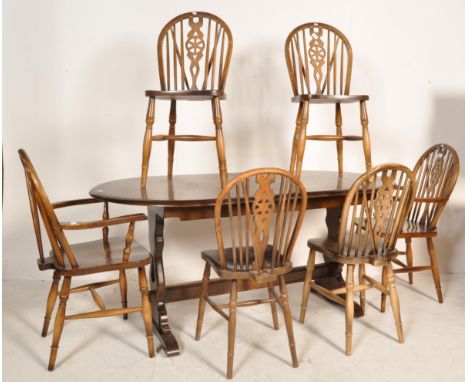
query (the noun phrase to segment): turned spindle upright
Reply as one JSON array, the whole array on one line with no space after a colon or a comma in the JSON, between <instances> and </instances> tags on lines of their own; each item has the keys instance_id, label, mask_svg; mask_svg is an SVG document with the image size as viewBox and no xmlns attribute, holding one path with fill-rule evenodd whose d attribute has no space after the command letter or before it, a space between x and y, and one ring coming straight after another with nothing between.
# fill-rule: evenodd
<instances>
[{"instance_id":1,"label":"turned spindle upright","mask_svg":"<svg viewBox=\"0 0 468 382\"><path fill-rule=\"evenodd\" d=\"M350 87L352 67L352 50L349 41L339 30L334 27L323 23L312 22L298 26L288 35L285 45L285 55L294 96L291 101L299 104L291 160L291 172L299 176L301 172L306 140L327 141L335 141L336 145L339 174L343 174L343 141L362 141L366 170L371 169L371 152L367 112L365 102L370 98L366 95L350 95ZM335 116L336 134L320 135L306 135L309 115L309 104L335 104ZM343 135L341 103L359 103L360 107L360 116L362 128L362 135Z\"/></svg>"},{"instance_id":2,"label":"turned spindle upright","mask_svg":"<svg viewBox=\"0 0 468 382\"><path fill-rule=\"evenodd\" d=\"M178 16L167 23L160 33L157 44L158 65L161 91L147 90L145 94L149 99L146 119L146 128L144 136L141 181L141 187L145 189L147 181L149 160L153 141L168 141L168 176L172 177L175 146L175 141L215 141L217 150L221 182L223 186L227 177L227 173L220 101L226 98L224 90L232 52L232 34L225 22L216 16L205 12L190 12ZM215 136L195 135L184 135L176 134L176 104L177 100L192 101L211 101L213 120L215 127ZM152 129L155 119L155 100L170 100L169 130L167 134L153 135Z\"/></svg>"}]
</instances>

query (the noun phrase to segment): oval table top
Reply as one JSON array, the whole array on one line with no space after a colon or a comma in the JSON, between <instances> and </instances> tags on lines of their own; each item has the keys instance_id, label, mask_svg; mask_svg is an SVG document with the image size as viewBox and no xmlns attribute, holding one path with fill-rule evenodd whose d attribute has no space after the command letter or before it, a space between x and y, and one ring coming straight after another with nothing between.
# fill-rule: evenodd
<instances>
[{"instance_id":1,"label":"oval table top","mask_svg":"<svg viewBox=\"0 0 468 382\"><path fill-rule=\"evenodd\" d=\"M140 188L140 177L115 180L100 184L90 190L90 195L95 198L115 203L148 206L185 207L213 206L221 189L219 173L214 174L174 175L172 177L164 176L156 176L148 177L146 188ZM355 181L362 174L346 172L340 175L335 171L302 171L301 178L307 191L309 198L321 198L329 196L344 196ZM231 174L230 179L238 174Z\"/></svg>"}]
</instances>

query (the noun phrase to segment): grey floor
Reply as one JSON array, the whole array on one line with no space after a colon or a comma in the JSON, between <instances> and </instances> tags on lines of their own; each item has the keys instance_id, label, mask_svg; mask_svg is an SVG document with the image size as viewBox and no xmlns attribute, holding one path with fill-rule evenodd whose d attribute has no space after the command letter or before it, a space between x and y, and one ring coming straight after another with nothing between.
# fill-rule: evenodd
<instances>
[{"instance_id":1,"label":"grey floor","mask_svg":"<svg viewBox=\"0 0 468 382\"><path fill-rule=\"evenodd\" d=\"M382 315L376 308L380 300L380 294L374 290L367 291L368 308L365 317L354 320L353 335L353 356L347 357L344 353L344 313L341 308L330 304L315 295L311 295L305 325L298 324L301 284L290 285L289 289L300 368L292 369L284 323L281 318L279 331L272 331L269 305L241 308L238 314L234 369L234 380L241 381L307 381L459 381L464 380L464 274L442 275L445 302L441 305L436 302L431 274L416 274L414 286L410 287L403 277L399 277L397 286L400 298L403 323L406 339L404 344L398 344L391 309ZM227 343L227 323L208 306L201 342L193 340L197 308L197 300L169 304L168 309L171 326L181 344L182 356L167 358L161 350L153 360L148 358L142 320L139 314L132 314L127 322L117 317L66 322L54 373L46 370L51 340L51 328L46 339L40 336L44 306L49 286L45 281L3 281L3 381L223 381L225 371ZM94 308L88 295L80 294L71 296L68 307L71 313ZM119 288L110 287L102 295L110 305L119 306ZM129 285L129 300L136 303L138 297L136 281L132 278ZM241 294L241 298L263 296L266 292L253 291ZM216 300L225 300L227 296L218 296Z\"/></svg>"}]
</instances>

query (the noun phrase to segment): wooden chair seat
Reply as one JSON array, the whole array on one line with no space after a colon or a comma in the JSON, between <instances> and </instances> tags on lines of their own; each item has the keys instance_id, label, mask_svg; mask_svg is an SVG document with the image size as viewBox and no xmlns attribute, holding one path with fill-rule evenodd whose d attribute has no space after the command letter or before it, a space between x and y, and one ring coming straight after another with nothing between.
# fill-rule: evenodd
<instances>
[{"instance_id":1,"label":"wooden chair seat","mask_svg":"<svg viewBox=\"0 0 468 382\"><path fill-rule=\"evenodd\" d=\"M433 237L437 236L437 227L430 227L420 223L408 220L403 223L402 231L398 234L398 238L426 237ZM365 223L361 224L360 219L356 219L356 225L362 225L362 228L365 229ZM386 228L388 223L387 219L384 224Z\"/></svg>"},{"instance_id":2,"label":"wooden chair seat","mask_svg":"<svg viewBox=\"0 0 468 382\"><path fill-rule=\"evenodd\" d=\"M105 247L103 240L99 240L70 245L74 255L80 266L78 269L73 269L64 253L65 267L62 267L56 260L52 249L50 252L50 256L44 259L44 263L38 258L38 264L41 270L50 269L57 270L60 275L84 275L94 273L131 268L144 267L150 263L150 255L147 250L142 245L135 241L133 241L131 249L131 256L127 262L123 261L122 256L125 246L125 237L114 237L108 239L108 248Z\"/></svg>"},{"instance_id":3,"label":"wooden chair seat","mask_svg":"<svg viewBox=\"0 0 468 382\"><path fill-rule=\"evenodd\" d=\"M402 231L398 235L399 238L418 237L433 237L437 236L437 227L430 227L420 223L411 221L407 219L403 224ZM360 219L356 219L356 224L361 225ZM363 223L361 228L365 229L365 223ZM388 223L388 221L385 221L385 227Z\"/></svg>"},{"instance_id":4,"label":"wooden chair seat","mask_svg":"<svg viewBox=\"0 0 468 382\"><path fill-rule=\"evenodd\" d=\"M309 101L309 103L319 104L324 103L336 104L339 103L352 103L366 101L370 100L368 95L334 95L312 94L301 94L295 96L291 98L292 102L299 103L305 101Z\"/></svg>"},{"instance_id":5,"label":"wooden chair seat","mask_svg":"<svg viewBox=\"0 0 468 382\"><path fill-rule=\"evenodd\" d=\"M350 241L346 240L345 247L350 249L350 255L346 256L342 254L338 254L338 241L332 240L328 238L313 238L308 240L307 244L310 249L317 251L328 257L333 259L333 260L343 264L363 264L382 265L387 261L392 259L398 256L398 251L394 249L384 254L382 253L372 254L372 247L370 243L364 245L362 238L359 247L357 245L358 237L354 235L353 242L350 248L348 242ZM381 247L378 242L377 247Z\"/></svg>"},{"instance_id":6,"label":"wooden chair seat","mask_svg":"<svg viewBox=\"0 0 468 382\"><path fill-rule=\"evenodd\" d=\"M308 135L304 138L307 140L326 141L334 141L338 142L347 141L362 141L362 136L352 135L338 135L323 134L319 135Z\"/></svg>"},{"instance_id":7,"label":"wooden chair seat","mask_svg":"<svg viewBox=\"0 0 468 382\"><path fill-rule=\"evenodd\" d=\"M412 237L433 237L437 236L437 227L429 227L422 224L416 223L417 222L405 221L402 232L397 236L401 238Z\"/></svg>"},{"instance_id":8,"label":"wooden chair seat","mask_svg":"<svg viewBox=\"0 0 468 382\"><path fill-rule=\"evenodd\" d=\"M148 97L165 100L175 100L194 101L213 100L214 98L218 98L222 100L226 100L226 93L222 90L191 90L165 91L148 90L144 93Z\"/></svg>"},{"instance_id":9,"label":"wooden chair seat","mask_svg":"<svg viewBox=\"0 0 468 382\"><path fill-rule=\"evenodd\" d=\"M236 266L233 257L233 252L232 248L224 248L224 254L226 263L226 267L223 269L218 249L208 250L202 251L201 258L211 266L220 277L227 279L247 279L258 278L254 272L254 265L255 259L254 246L249 246L248 267L246 262L247 258L244 254L243 262L244 270L243 272L239 271L239 252L237 249L237 255ZM283 266L279 266L275 267L274 274L277 275L288 273L292 268L292 262L288 262ZM272 252L272 246L268 245L265 250L264 267L269 268L271 267ZM280 254L278 257L280 262L282 258Z\"/></svg>"}]
</instances>

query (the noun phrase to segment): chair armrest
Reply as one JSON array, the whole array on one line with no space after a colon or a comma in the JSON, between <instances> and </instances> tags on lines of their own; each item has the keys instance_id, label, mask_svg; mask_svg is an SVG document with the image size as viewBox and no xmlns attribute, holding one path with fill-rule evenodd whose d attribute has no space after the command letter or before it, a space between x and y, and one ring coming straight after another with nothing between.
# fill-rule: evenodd
<instances>
[{"instance_id":1,"label":"chair armrest","mask_svg":"<svg viewBox=\"0 0 468 382\"><path fill-rule=\"evenodd\" d=\"M365 101L369 100L369 95L331 95L309 94L301 94L291 98L291 101L296 103L305 101L309 101L309 103L349 103Z\"/></svg>"},{"instance_id":2,"label":"chair armrest","mask_svg":"<svg viewBox=\"0 0 468 382\"><path fill-rule=\"evenodd\" d=\"M145 94L147 97L165 100L175 100L196 101L211 100L215 98L218 98L222 100L226 99L226 95L223 90L183 90L173 91L151 90L146 90Z\"/></svg>"},{"instance_id":3,"label":"chair armrest","mask_svg":"<svg viewBox=\"0 0 468 382\"><path fill-rule=\"evenodd\" d=\"M94 221L84 222L64 222L60 223L60 228L67 230L80 230L85 229L100 228L127 223L147 220L147 216L141 213L137 214L125 215L117 217L106 219Z\"/></svg>"},{"instance_id":4,"label":"chair armrest","mask_svg":"<svg viewBox=\"0 0 468 382\"><path fill-rule=\"evenodd\" d=\"M63 201L52 203L52 205L54 209L58 208L62 208L72 206L90 204L102 203L103 201L97 199L91 198L82 198L84 199L79 199L73 200Z\"/></svg>"}]
</instances>

